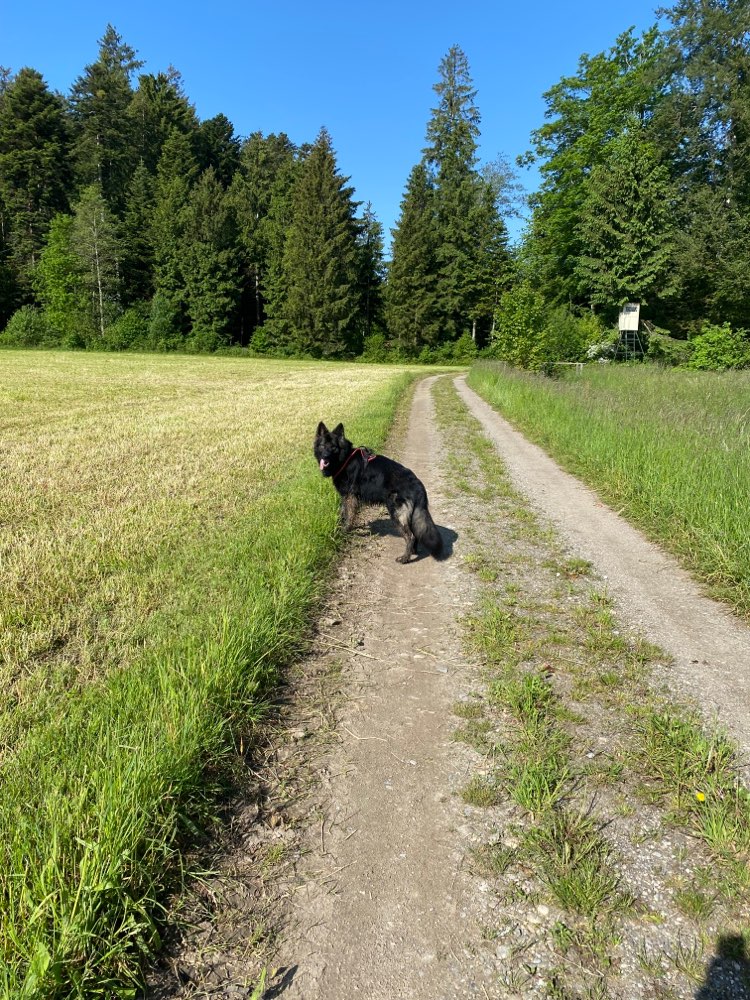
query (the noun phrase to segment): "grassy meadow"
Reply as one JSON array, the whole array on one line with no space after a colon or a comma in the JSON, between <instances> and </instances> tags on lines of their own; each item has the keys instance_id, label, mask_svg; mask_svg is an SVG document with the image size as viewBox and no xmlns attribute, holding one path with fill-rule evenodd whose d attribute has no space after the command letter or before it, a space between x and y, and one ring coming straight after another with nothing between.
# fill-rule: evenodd
<instances>
[{"instance_id":1,"label":"grassy meadow","mask_svg":"<svg viewBox=\"0 0 750 1000\"><path fill-rule=\"evenodd\" d=\"M750 619L750 520L746 512L750 490L750 372L690 372L646 366L588 366L582 375L571 374L555 380L513 371L496 364L485 363L473 367L467 382L487 401L573 473L592 485L606 501L680 558L685 566L741 615Z\"/></svg>"},{"instance_id":2,"label":"grassy meadow","mask_svg":"<svg viewBox=\"0 0 750 1000\"><path fill-rule=\"evenodd\" d=\"M180 848L211 814L224 763L261 709L281 665L301 647L336 541L336 500L311 456L316 421L344 421L352 437L378 448L413 372L391 367L213 358L3 352L0 356L0 950L0 998L134 996L140 960L159 942L153 915L178 866Z\"/></svg>"}]
</instances>

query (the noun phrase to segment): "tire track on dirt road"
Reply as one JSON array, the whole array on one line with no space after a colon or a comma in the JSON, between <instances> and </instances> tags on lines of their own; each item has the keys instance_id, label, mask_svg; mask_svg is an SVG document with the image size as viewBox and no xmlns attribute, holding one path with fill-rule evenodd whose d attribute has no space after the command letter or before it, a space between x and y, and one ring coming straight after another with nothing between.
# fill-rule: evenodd
<instances>
[{"instance_id":1,"label":"tire track on dirt road","mask_svg":"<svg viewBox=\"0 0 750 1000\"><path fill-rule=\"evenodd\" d=\"M592 491L573 476L563 471L543 450L526 439L465 384L465 376L454 380L460 396L492 441L517 488L527 497L533 507L552 523L578 555L590 561L607 582L607 590L614 599L619 618L674 657L672 667L665 677L674 696L680 699L690 696L708 720L715 716L747 755L750 750L750 629L732 615L725 606L704 596L699 586L679 564L608 507Z\"/></svg>"}]
</instances>

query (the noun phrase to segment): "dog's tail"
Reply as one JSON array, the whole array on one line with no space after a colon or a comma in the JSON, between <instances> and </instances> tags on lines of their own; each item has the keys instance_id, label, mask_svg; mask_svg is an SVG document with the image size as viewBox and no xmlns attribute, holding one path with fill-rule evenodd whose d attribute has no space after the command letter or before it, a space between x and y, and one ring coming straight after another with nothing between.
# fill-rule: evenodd
<instances>
[{"instance_id":1,"label":"dog's tail","mask_svg":"<svg viewBox=\"0 0 750 1000\"><path fill-rule=\"evenodd\" d=\"M434 558L439 559L443 556L443 540L426 506L417 506L412 513L411 526L418 543L422 544Z\"/></svg>"}]
</instances>

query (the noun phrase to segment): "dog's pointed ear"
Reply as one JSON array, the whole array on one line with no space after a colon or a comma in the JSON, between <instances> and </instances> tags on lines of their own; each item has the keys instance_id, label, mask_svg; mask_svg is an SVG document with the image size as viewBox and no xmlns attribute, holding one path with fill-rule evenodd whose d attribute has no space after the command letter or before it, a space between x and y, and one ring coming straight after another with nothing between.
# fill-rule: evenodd
<instances>
[{"instance_id":1,"label":"dog's pointed ear","mask_svg":"<svg viewBox=\"0 0 750 1000\"><path fill-rule=\"evenodd\" d=\"M343 439L345 435L344 432L344 427L342 423L339 423L335 429L332 432L333 435Z\"/></svg>"},{"instance_id":2,"label":"dog's pointed ear","mask_svg":"<svg viewBox=\"0 0 750 1000\"><path fill-rule=\"evenodd\" d=\"M316 433L316 436L322 436L327 433L327 429L324 422L320 421L318 425Z\"/></svg>"}]
</instances>

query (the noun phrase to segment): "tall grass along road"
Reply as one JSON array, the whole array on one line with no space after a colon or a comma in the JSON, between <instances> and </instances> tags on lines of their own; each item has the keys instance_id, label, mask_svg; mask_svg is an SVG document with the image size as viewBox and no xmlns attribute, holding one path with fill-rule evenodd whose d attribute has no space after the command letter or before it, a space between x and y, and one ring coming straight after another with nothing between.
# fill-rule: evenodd
<instances>
[{"instance_id":1,"label":"tall grass along road","mask_svg":"<svg viewBox=\"0 0 750 1000\"><path fill-rule=\"evenodd\" d=\"M159 943L153 913L176 868L180 849L207 817L234 740L259 711L279 664L301 646L335 533L336 502L329 485L320 481L309 449L318 419L343 420L355 436L378 448L410 376L395 368L165 357L127 357L9 352L0 356L0 992L2 998L134 996L140 961Z\"/></svg>"},{"instance_id":2,"label":"tall grass along road","mask_svg":"<svg viewBox=\"0 0 750 1000\"><path fill-rule=\"evenodd\" d=\"M550 458L498 416L491 407L459 380L460 391L473 413L479 416L510 470L514 481L561 530L578 555L592 562L606 579L608 593L616 600L619 613L653 642L668 650L674 661L668 682L680 699L690 697L709 717L717 714L745 751L750 750L750 682L746 668L750 652L750 629L731 615L725 606L705 597L690 576L674 560L600 502L595 495L578 480L564 473Z\"/></svg>"},{"instance_id":3,"label":"tall grass along road","mask_svg":"<svg viewBox=\"0 0 750 1000\"><path fill-rule=\"evenodd\" d=\"M496 364L480 364L471 370L467 383L532 440L541 445L568 470L593 486L603 498L672 552L721 599L750 621L750 519L746 514L750 490L750 372L707 373L666 370L645 366L588 366L583 375L553 380L516 372Z\"/></svg>"}]
</instances>

